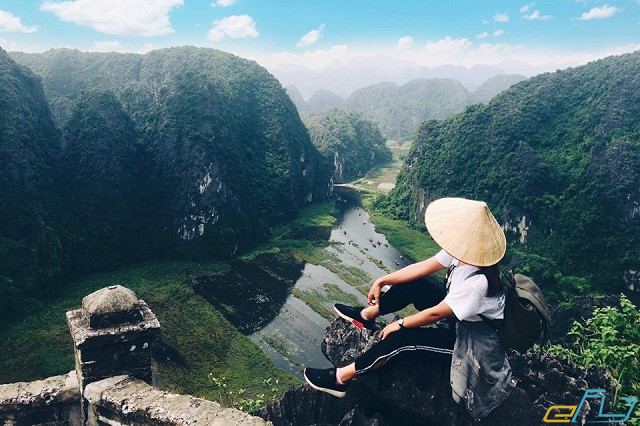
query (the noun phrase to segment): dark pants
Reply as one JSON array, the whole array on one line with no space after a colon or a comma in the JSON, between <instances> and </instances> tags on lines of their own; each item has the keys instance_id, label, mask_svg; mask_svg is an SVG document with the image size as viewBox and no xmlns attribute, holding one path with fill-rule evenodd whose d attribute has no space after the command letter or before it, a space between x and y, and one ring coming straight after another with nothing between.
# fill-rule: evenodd
<instances>
[{"instance_id":1,"label":"dark pants","mask_svg":"<svg viewBox=\"0 0 640 426\"><path fill-rule=\"evenodd\" d=\"M400 353L408 351L422 351L434 357L450 360L456 337L455 332L452 328L413 328L409 329L402 329L391 334L386 338L377 343L370 349L359 356L355 362L356 374L362 374L379 367L392 357ZM382 315L394 312L412 304L419 310L434 306L441 302L445 295L444 287L433 280L422 279L407 283L395 285L381 295L379 307Z\"/></svg>"}]
</instances>

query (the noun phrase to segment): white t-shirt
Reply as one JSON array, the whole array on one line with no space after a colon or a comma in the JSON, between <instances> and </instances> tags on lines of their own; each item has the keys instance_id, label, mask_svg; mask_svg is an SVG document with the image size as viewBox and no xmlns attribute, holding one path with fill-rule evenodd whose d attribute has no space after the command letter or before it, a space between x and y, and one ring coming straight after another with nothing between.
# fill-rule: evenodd
<instances>
[{"instance_id":1,"label":"white t-shirt","mask_svg":"<svg viewBox=\"0 0 640 426\"><path fill-rule=\"evenodd\" d=\"M459 266L459 260L454 258L443 250L435 255L435 259L447 269L452 263L455 267L449 278L450 282L449 292L444 299L445 303L451 308L458 320L475 321L483 321L477 314L481 314L490 319L503 319L504 312L505 296L504 294L494 297L486 297L488 285L486 277L482 274L478 274L472 277L468 278L470 275L479 270L479 268L471 265L463 265Z\"/></svg>"}]
</instances>

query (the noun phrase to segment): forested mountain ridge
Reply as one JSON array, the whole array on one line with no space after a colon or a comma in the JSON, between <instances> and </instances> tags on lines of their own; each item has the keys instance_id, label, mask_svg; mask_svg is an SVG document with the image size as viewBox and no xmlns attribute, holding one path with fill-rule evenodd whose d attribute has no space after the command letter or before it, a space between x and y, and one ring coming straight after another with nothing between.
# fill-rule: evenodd
<instances>
[{"instance_id":1,"label":"forested mountain ridge","mask_svg":"<svg viewBox=\"0 0 640 426\"><path fill-rule=\"evenodd\" d=\"M68 263L74 265L77 270L103 270L143 258L142 253L152 250L148 242L159 234L157 227L161 224L155 213L163 208L156 198L148 196L154 193L149 167L149 158L139 139L132 120L110 91L84 91L63 131L64 151L59 166L59 183L67 210L67 216L69 224L76 224L67 241ZM144 207L150 203L156 205L154 210Z\"/></svg>"},{"instance_id":2,"label":"forested mountain ridge","mask_svg":"<svg viewBox=\"0 0 640 426\"><path fill-rule=\"evenodd\" d=\"M52 50L42 54L14 54L15 59L30 67L40 76L58 124L63 125L69 118L71 108L85 89L111 90L134 122L143 144L147 146L169 191L167 198L173 223L169 231L185 241L205 240L219 248L241 246L264 234L268 225L293 216L298 205L328 196L330 171L321 168L320 159L295 111L294 106L276 79L254 62L212 49L185 47L159 50L144 55L84 53L66 49ZM263 188L256 195L254 188Z\"/></svg>"},{"instance_id":3,"label":"forested mountain ridge","mask_svg":"<svg viewBox=\"0 0 640 426\"><path fill-rule=\"evenodd\" d=\"M226 258L255 244L268 234L270 227L295 216L300 206L330 196L332 171L313 144L292 103L277 80L257 64L217 50L187 47L158 50L144 55L84 53L63 48L40 54L11 53L22 65L16 64L4 51L0 52L0 77L2 81L0 107L2 219L0 276L3 281L3 292L17 290L5 302L34 296L66 273L107 269L136 260L170 257L195 259Z\"/></svg>"},{"instance_id":4,"label":"forested mountain ridge","mask_svg":"<svg viewBox=\"0 0 640 426\"><path fill-rule=\"evenodd\" d=\"M414 133L422 121L430 119L442 119L450 116L460 111L469 104L469 97L467 89L459 81L452 79L415 79L401 86L388 82L366 87L353 92L347 100L347 106L349 110L358 112L366 118L379 124L382 132L391 140L409 140L414 137Z\"/></svg>"},{"instance_id":5,"label":"forested mountain ridge","mask_svg":"<svg viewBox=\"0 0 640 426\"><path fill-rule=\"evenodd\" d=\"M470 103L487 103L494 97L515 84L516 84L527 79L525 76L517 74L501 74L490 78L484 82L473 91L470 92Z\"/></svg>"},{"instance_id":6,"label":"forested mountain ridge","mask_svg":"<svg viewBox=\"0 0 640 426\"><path fill-rule=\"evenodd\" d=\"M465 107L474 103L485 103L512 85L527 78L520 75L497 75L486 81L474 91L469 92L457 79L414 79L402 85L391 82L384 82L364 87L353 92L346 100L331 92L324 90L317 91L306 102L296 87L288 86L287 91L301 115L318 113L333 108L341 108L352 112L356 112L379 126L383 135L388 139L404 141L413 139L420 124L426 120L447 118L461 111Z\"/></svg>"},{"instance_id":7,"label":"forested mountain ridge","mask_svg":"<svg viewBox=\"0 0 640 426\"><path fill-rule=\"evenodd\" d=\"M333 183L345 183L355 179L361 177L374 166L391 161L392 155L385 143L386 141L375 124L362 118L358 114L337 109L333 109L323 113L307 116L304 120L314 144L324 156L326 161L334 166Z\"/></svg>"},{"instance_id":8,"label":"forested mountain ridge","mask_svg":"<svg viewBox=\"0 0 640 426\"><path fill-rule=\"evenodd\" d=\"M449 120L427 122L422 125L409 157L398 179L397 188L379 205L396 216L421 223L425 206L434 199L444 196L460 196L485 200L509 231L509 240L522 240L529 253L535 253L543 274L558 269L583 278L602 289L619 291L624 277L639 269L640 225L640 76L640 53L602 59L584 66L542 75L517 84L496 97L487 105L474 105Z\"/></svg>"},{"instance_id":9,"label":"forested mountain ridge","mask_svg":"<svg viewBox=\"0 0 640 426\"><path fill-rule=\"evenodd\" d=\"M61 153L60 136L51 119L49 108L38 78L26 68L15 63L4 50L0 49L0 163L0 306L4 317L9 316L20 306L16 303L23 291L37 289L47 295L55 285L55 279L61 271L63 260L60 238L60 211L59 200L56 194L55 166Z\"/></svg>"}]
</instances>

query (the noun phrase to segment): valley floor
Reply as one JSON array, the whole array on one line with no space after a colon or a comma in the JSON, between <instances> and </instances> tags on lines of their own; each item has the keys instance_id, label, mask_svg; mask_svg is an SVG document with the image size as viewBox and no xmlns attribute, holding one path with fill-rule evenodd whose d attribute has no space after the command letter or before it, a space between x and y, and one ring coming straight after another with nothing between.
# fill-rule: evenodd
<instances>
[{"instance_id":1,"label":"valley floor","mask_svg":"<svg viewBox=\"0 0 640 426\"><path fill-rule=\"evenodd\" d=\"M339 215L335 202L313 204L303 209L297 219L273 230L271 239L233 262L192 263L188 262L149 262L106 273L90 275L77 279L63 296L36 309L32 313L0 331L0 383L34 380L68 372L74 364L72 343L65 320L65 312L78 307L84 296L98 289L115 284L126 286L147 302L161 323L161 339L154 352L155 384L164 389L211 399L246 410L269 403L291 386L299 383L299 379L277 367L265 354L265 342L272 352L285 356L290 349L285 342L264 335L262 339L263 351L255 344L259 339L247 336L271 321L279 312L254 309L237 301L250 299L232 295L226 300L211 287L221 283L241 289L244 280L251 276L247 271L253 271L261 277L272 277L270 288L259 290L280 301L273 311L278 311L288 296L297 298L326 320L332 319L331 305L335 302L355 303L366 294L373 278L371 271L341 264L340 257L332 253L328 236ZM371 209L373 198L387 190L378 188L380 183L395 180L401 160L396 149L395 163L373 171L355 184L376 231L385 235L391 245L414 259L422 259L435 253L437 247L425 232L411 229L403 222L386 218ZM337 276L346 286L323 282L320 291L307 288L293 289L294 283L301 277L305 263L324 268ZM389 269L369 256L370 260L383 272Z\"/></svg>"}]
</instances>

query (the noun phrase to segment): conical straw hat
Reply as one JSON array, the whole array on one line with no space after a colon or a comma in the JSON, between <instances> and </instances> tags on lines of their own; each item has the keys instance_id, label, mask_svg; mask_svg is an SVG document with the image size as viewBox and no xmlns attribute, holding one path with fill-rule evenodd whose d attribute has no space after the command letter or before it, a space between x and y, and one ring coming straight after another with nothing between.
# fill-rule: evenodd
<instances>
[{"instance_id":1,"label":"conical straw hat","mask_svg":"<svg viewBox=\"0 0 640 426\"><path fill-rule=\"evenodd\" d=\"M506 238L502 229L484 202L458 198L441 198L430 203L425 212L425 222L428 232L438 245L452 256L468 264L476 266L487 266L492 265L500 261L506 252Z\"/></svg>"}]
</instances>

